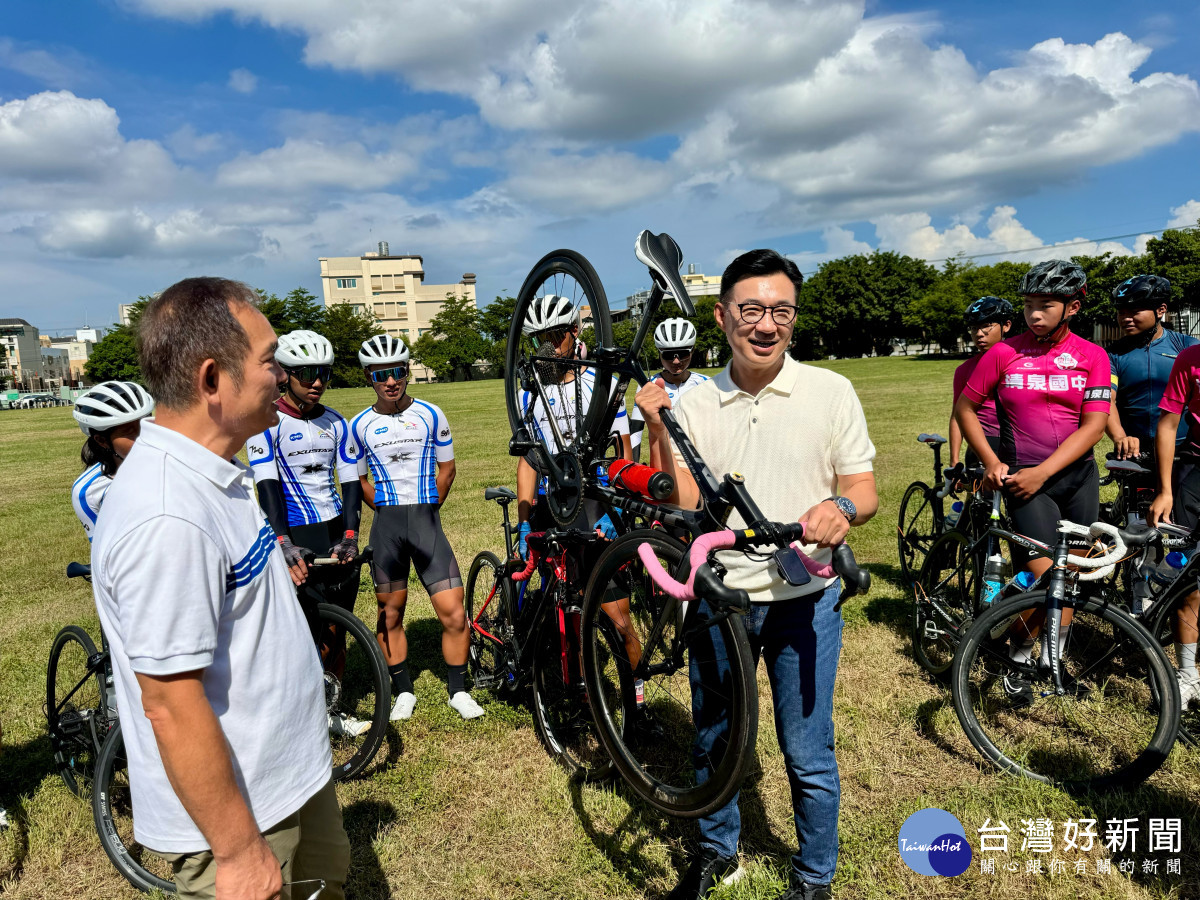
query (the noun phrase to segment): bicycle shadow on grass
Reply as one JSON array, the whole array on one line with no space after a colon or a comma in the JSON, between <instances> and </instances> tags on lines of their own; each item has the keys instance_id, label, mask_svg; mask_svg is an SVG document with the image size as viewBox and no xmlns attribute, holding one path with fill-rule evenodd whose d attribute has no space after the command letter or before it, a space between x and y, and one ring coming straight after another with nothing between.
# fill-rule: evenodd
<instances>
[{"instance_id":1,"label":"bicycle shadow on grass","mask_svg":"<svg viewBox=\"0 0 1200 900\"><path fill-rule=\"evenodd\" d=\"M343 824L351 845L351 856L350 869L345 886L345 896L365 900L387 900L391 895L386 874L374 847L376 839L397 819L397 812L393 804L371 800L354 801L342 808Z\"/></svg>"}]
</instances>

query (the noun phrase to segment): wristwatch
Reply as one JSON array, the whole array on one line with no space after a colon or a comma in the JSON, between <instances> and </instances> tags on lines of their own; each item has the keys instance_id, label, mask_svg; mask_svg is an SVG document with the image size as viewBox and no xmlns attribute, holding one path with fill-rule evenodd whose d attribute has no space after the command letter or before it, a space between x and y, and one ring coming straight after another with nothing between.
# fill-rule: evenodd
<instances>
[{"instance_id":1,"label":"wristwatch","mask_svg":"<svg viewBox=\"0 0 1200 900\"><path fill-rule=\"evenodd\" d=\"M855 505L849 498L842 496L832 496L826 499L832 501L846 518L848 522L853 522L857 514L857 510Z\"/></svg>"}]
</instances>

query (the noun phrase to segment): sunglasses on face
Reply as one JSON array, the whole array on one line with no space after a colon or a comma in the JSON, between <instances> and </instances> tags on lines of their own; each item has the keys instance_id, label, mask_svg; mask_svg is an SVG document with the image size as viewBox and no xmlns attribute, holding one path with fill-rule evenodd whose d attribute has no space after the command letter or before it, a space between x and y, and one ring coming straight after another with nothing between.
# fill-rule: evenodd
<instances>
[{"instance_id":1,"label":"sunglasses on face","mask_svg":"<svg viewBox=\"0 0 1200 900\"><path fill-rule=\"evenodd\" d=\"M663 360L674 361L679 361L690 357L692 354L692 350L670 350L668 351L661 351L660 355Z\"/></svg>"},{"instance_id":2,"label":"sunglasses on face","mask_svg":"<svg viewBox=\"0 0 1200 900\"><path fill-rule=\"evenodd\" d=\"M399 365L377 370L371 372L371 379L376 383L384 383L392 378L398 382L408 377L409 372L409 368L408 364L399 364Z\"/></svg>"},{"instance_id":3,"label":"sunglasses on face","mask_svg":"<svg viewBox=\"0 0 1200 900\"><path fill-rule=\"evenodd\" d=\"M288 374L304 384L311 384L319 380L323 383L328 383L331 375L331 366L325 365L307 365L288 369Z\"/></svg>"}]
</instances>

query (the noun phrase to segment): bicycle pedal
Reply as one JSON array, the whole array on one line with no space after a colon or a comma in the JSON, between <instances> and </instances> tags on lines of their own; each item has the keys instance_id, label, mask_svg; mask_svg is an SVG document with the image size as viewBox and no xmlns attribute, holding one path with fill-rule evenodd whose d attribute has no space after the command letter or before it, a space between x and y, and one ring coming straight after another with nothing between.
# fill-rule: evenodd
<instances>
[{"instance_id":1,"label":"bicycle pedal","mask_svg":"<svg viewBox=\"0 0 1200 900\"><path fill-rule=\"evenodd\" d=\"M934 622L930 621L925 623L924 632L925 639L935 641L944 635L949 633L939 628Z\"/></svg>"}]
</instances>

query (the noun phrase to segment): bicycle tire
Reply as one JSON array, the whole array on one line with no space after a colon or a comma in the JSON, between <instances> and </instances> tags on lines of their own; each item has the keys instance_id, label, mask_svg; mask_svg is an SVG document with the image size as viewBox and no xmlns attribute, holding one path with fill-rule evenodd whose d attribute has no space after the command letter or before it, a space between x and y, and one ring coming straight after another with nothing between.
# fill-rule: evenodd
<instances>
[{"instance_id":1,"label":"bicycle tire","mask_svg":"<svg viewBox=\"0 0 1200 900\"><path fill-rule=\"evenodd\" d=\"M899 509L897 538L899 563L903 580L906 585L911 585L920 571L927 551L940 532L942 521L939 509L929 498L932 492L928 485L918 481L909 485L904 494Z\"/></svg>"},{"instance_id":2,"label":"bicycle tire","mask_svg":"<svg viewBox=\"0 0 1200 900\"><path fill-rule=\"evenodd\" d=\"M754 754L758 725L758 698L752 659L742 617L734 615L686 638L680 647L684 658L677 661L669 651L678 626L678 605L656 589L638 557L638 546L646 541L671 572L677 572L687 546L656 529L629 533L615 540L599 558L589 580L582 613L583 666L589 701L602 741L619 774L636 795L663 814L689 818L704 816L727 804L736 794ZM724 708L729 725L726 739L710 751L694 750L698 727L693 715L691 672L719 665L724 670L719 689L710 681L702 686L712 700L696 708L713 718L706 726L710 733ZM616 633L637 635L641 657L653 667L644 684L645 704L640 708L620 683L622 667L635 671L625 637L610 645L612 662L604 668L605 618L613 622ZM628 612L612 606L622 621L613 621L603 606L623 594L628 598ZM661 619L664 633L650 645L651 628ZM706 778L696 767L700 762L709 770ZM718 638L725 651L715 650Z\"/></svg>"},{"instance_id":3,"label":"bicycle tire","mask_svg":"<svg viewBox=\"0 0 1200 900\"><path fill-rule=\"evenodd\" d=\"M1004 771L1075 789L1101 790L1141 783L1164 763L1176 738L1179 721L1179 695L1174 673L1161 647L1143 626L1119 608L1089 597L1068 604L1075 610L1063 659L1064 695L1047 694L1047 676L1038 674L1037 660L1024 667L1010 660L1004 634L1015 617L1045 607L1044 591L1023 593L996 603L980 615L959 645L952 671L952 695L955 711L969 741L984 757ZM1015 674L1029 676L1034 684L1029 704L1010 701L1004 690L1004 679ZM1041 640L1034 645L1035 657L1040 655Z\"/></svg>"},{"instance_id":4,"label":"bicycle tire","mask_svg":"<svg viewBox=\"0 0 1200 900\"><path fill-rule=\"evenodd\" d=\"M94 781L96 763L101 746L115 717L110 716L105 699L104 675L102 670L89 673L88 662L97 652L90 635L79 625L67 625L57 633L50 649L47 671L46 716L52 754L56 769L68 789L77 796L85 796Z\"/></svg>"},{"instance_id":5,"label":"bicycle tire","mask_svg":"<svg viewBox=\"0 0 1200 900\"><path fill-rule=\"evenodd\" d=\"M931 546L914 585L914 593L911 636L914 659L930 674L944 680L952 665L954 654L966 624L972 616L980 575L978 561L967 538L955 530L938 537Z\"/></svg>"},{"instance_id":6,"label":"bicycle tire","mask_svg":"<svg viewBox=\"0 0 1200 900\"><path fill-rule=\"evenodd\" d=\"M1169 604L1159 603L1151 610L1146 627L1156 636L1158 642L1174 666L1174 660L1167 648L1174 644L1174 632L1173 627L1177 611L1189 594L1184 593L1176 602ZM1200 748L1200 704L1192 704L1184 708L1181 703L1179 731L1179 741L1192 748Z\"/></svg>"},{"instance_id":7,"label":"bicycle tire","mask_svg":"<svg viewBox=\"0 0 1200 900\"><path fill-rule=\"evenodd\" d=\"M488 688L497 693L515 686L514 679L509 677L507 645L513 626L512 582L502 575L503 566L498 557L490 551L482 551L473 559L468 575L464 597L470 637L468 656L469 668L475 688ZM480 629L488 634L480 634Z\"/></svg>"},{"instance_id":8,"label":"bicycle tire","mask_svg":"<svg viewBox=\"0 0 1200 900\"><path fill-rule=\"evenodd\" d=\"M321 641L317 649L322 662L327 714L330 718L330 736L333 761L332 777L336 782L356 777L372 762L384 740L389 722L391 695L387 665L374 633L356 616L337 605L322 603L318 605ZM362 734L334 733L333 716L371 723ZM344 665L338 665L338 633L346 637Z\"/></svg>"},{"instance_id":9,"label":"bicycle tire","mask_svg":"<svg viewBox=\"0 0 1200 900\"><path fill-rule=\"evenodd\" d=\"M138 890L147 893L157 889L167 893L176 893L171 865L138 843L133 835L132 810L127 773L127 765L120 725L116 724L107 737L97 759L96 778L92 798L93 819L104 851L118 872Z\"/></svg>"},{"instance_id":10,"label":"bicycle tire","mask_svg":"<svg viewBox=\"0 0 1200 900\"><path fill-rule=\"evenodd\" d=\"M526 374L538 352L531 338L523 334L523 324L530 306L536 298L549 294L568 297L578 310L588 304L597 346L610 347L613 341L611 318L604 288L592 265L580 253L562 248L546 255L533 267L519 291L506 346L505 369L505 404L513 435L526 427L520 400L528 384ZM577 426L578 435L564 447L547 446L551 456L564 452L585 436L594 446L602 443L594 432L598 429L609 399L609 385L596 383L587 410L582 410L583 426ZM548 444L554 445L553 435L547 435ZM529 434L531 440L537 440L537 435Z\"/></svg>"}]
</instances>

